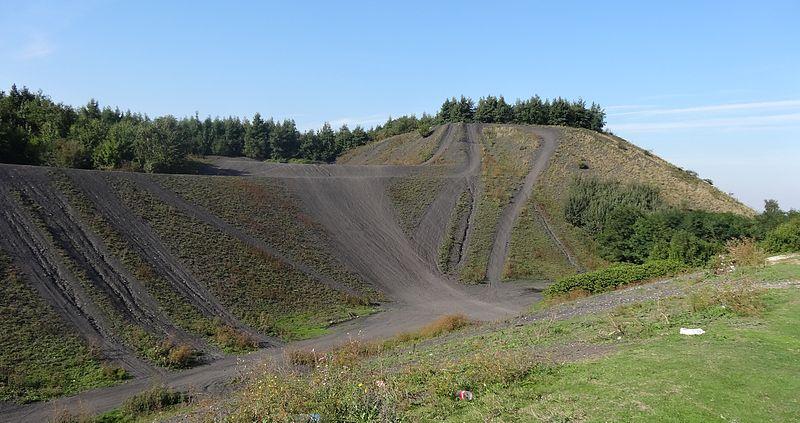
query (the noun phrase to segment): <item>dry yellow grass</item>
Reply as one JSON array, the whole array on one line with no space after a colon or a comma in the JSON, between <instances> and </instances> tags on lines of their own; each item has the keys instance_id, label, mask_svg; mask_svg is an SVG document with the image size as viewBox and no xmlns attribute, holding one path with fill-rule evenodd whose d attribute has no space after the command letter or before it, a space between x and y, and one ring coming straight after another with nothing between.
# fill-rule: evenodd
<instances>
[{"instance_id":1,"label":"dry yellow grass","mask_svg":"<svg viewBox=\"0 0 800 423\"><path fill-rule=\"evenodd\" d=\"M350 150L337 159L337 163L341 164L362 165L419 165L429 159L434 153L445 133L445 126L438 126L430 136L424 138L416 131L394 136Z\"/></svg>"},{"instance_id":2,"label":"dry yellow grass","mask_svg":"<svg viewBox=\"0 0 800 423\"><path fill-rule=\"evenodd\" d=\"M660 189L662 196L667 203L674 206L717 212L728 212L751 216L755 214L753 210L726 194L707 182L691 175L657 156L634 145L618 137L598 133L584 129L564 128L560 146L557 150L548 173L552 177L546 179L549 186L556 187L564 192L566 187L576 175L589 175L604 179L633 183L646 183ZM581 160L588 165L588 169L578 169Z\"/></svg>"}]
</instances>

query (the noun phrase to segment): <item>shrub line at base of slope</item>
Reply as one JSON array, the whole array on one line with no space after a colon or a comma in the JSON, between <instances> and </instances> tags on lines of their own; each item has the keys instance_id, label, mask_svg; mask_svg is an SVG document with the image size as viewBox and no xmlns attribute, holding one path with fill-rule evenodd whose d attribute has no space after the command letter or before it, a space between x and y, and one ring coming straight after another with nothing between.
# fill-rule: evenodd
<instances>
[{"instance_id":1,"label":"shrub line at base of slope","mask_svg":"<svg viewBox=\"0 0 800 423\"><path fill-rule=\"evenodd\" d=\"M687 269L686 265L678 261L670 260L655 260L641 264L620 264L595 271L571 276L557 280L544 291L545 296L550 298L580 290L593 294L612 290L618 287L632 283L659 277L671 276Z\"/></svg>"}]
</instances>

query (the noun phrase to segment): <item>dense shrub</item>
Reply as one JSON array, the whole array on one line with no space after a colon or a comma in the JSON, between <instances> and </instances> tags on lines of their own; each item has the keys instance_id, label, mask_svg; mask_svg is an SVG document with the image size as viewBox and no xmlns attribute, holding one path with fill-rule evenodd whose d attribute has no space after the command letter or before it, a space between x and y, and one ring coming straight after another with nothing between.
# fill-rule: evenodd
<instances>
[{"instance_id":1,"label":"dense shrub","mask_svg":"<svg viewBox=\"0 0 800 423\"><path fill-rule=\"evenodd\" d=\"M594 178L576 178L569 187L568 198L564 210L566 220L573 225L584 229L593 234L598 234L603 230L610 216L619 210L625 210L629 214L650 212L662 207L663 203L657 189L650 186L638 184L624 184L614 181L604 181Z\"/></svg>"},{"instance_id":2,"label":"dense shrub","mask_svg":"<svg viewBox=\"0 0 800 423\"><path fill-rule=\"evenodd\" d=\"M800 251L800 217L795 217L777 226L772 230L768 232L764 241L764 248L769 251L775 253L783 253Z\"/></svg>"},{"instance_id":3,"label":"dense shrub","mask_svg":"<svg viewBox=\"0 0 800 423\"><path fill-rule=\"evenodd\" d=\"M612 290L620 286L634 282L676 274L687 267L683 263L673 260L657 260L638 265L632 264L621 264L588 273L580 274L560 279L551 285L544 291L545 295L550 297L568 293L571 291L580 289L592 294Z\"/></svg>"}]
</instances>

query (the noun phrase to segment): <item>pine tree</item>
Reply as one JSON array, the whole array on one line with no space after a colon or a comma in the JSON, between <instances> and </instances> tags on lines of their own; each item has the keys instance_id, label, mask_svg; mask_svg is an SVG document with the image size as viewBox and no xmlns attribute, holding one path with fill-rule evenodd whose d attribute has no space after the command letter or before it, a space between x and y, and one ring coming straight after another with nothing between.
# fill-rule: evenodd
<instances>
[{"instance_id":1,"label":"pine tree","mask_svg":"<svg viewBox=\"0 0 800 423\"><path fill-rule=\"evenodd\" d=\"M263 121L260 114L256 113L253 118L253 121L249 124L245 133L243 153L247 157L259 160L263 160L268 157L268 143L269 129L265 121Z\"/></svg>"}]
</instances>

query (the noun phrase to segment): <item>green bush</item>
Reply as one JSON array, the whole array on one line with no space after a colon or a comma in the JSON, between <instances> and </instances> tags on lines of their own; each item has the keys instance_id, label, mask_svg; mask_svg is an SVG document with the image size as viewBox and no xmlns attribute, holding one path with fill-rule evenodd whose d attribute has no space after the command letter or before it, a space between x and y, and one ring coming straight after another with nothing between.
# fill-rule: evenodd
<instances>
[{"instance_id":1,"label":"green bush","mask_svg":"<svg viewBox=\"0 0 800 423\"><path fill-rule=\"evenodd\" d=\"M663 204L658 189L646 185L632 184L628 185L613 181L604 181L594 178L578 178L569 186L569 196L564 209L565 219L574 226L580 227L593 234L598 234L603 230L610 216L619 209L632 209L643 213L653 211L661 208Z\"/></svg>"},{"instance_id":2,"label":"green bush","mask_svg":"<svg viewBox=\"0 0 800 423\"><path fill-rule=\"evenodd\" d=\"M611 290L617 287L638 281L676 274L686 267L682 262L673 260L655 260L640 265L628 264L621 264L588 273L580 274L560 279L548 287L544 292L546 296L551 297L568 293L574 290L584 290L590 293L597 293Z\"/></svg>"},{"instance_id":3,"label":"green bush","mask_svg":"<svg viewBox=\"0 0 800 423\"><path fill-rule=\"evenodd\" d=\"M783 253L800 251L800 218L794 218L779 225L767 233L764 242L764 247L767 251L775 253Z\"/></svg>"}]
</instances>

